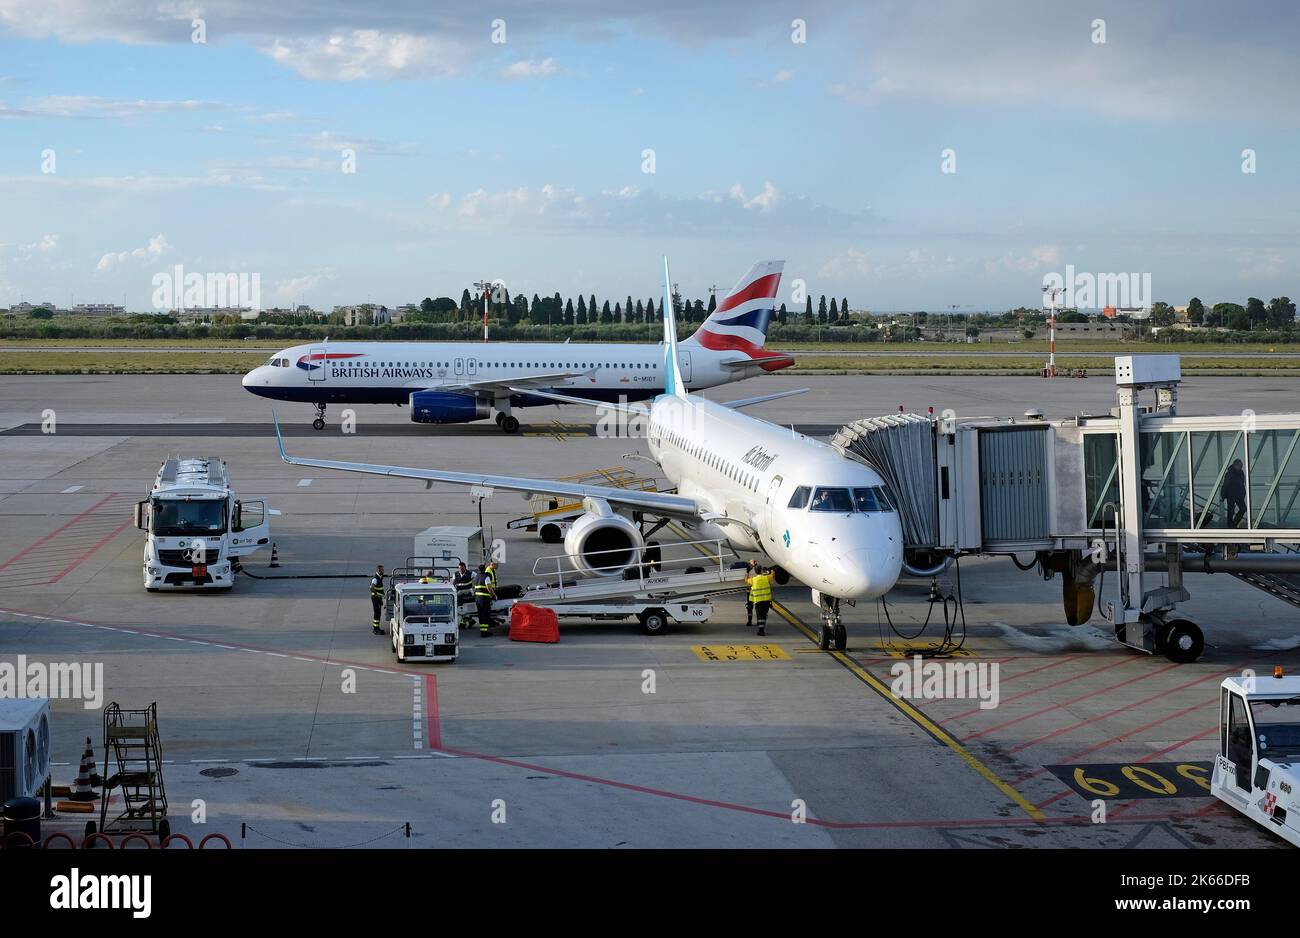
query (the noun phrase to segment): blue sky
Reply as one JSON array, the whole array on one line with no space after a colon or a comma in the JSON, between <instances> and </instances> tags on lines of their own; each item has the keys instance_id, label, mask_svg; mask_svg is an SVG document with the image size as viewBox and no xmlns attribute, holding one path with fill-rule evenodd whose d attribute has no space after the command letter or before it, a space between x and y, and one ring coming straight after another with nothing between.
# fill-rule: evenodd
<instances>
[{"instance_id":1,"label":"blue sky","mask_svg":"<svg viewBox=\"0 0 1300 938\"><path fill-rule=\"evenodd\" d=\"M1048 271L1151 272L1155 298L1174 302L1300 295L1300 113L1299 14L1291 3L935 2L856 4L771 1L605 5L582 0L472 4L301 2L125 2L0 0L0 301L117 302L149 309L153 274L182 263L187 271L260 273L264 307L304 301L321 308L364 299L391 305L459 291L479 277L502 278L513 292L656 296L659 254L665 253L688 295L728 286L757 258L786 258L785 291L799 278L813 295L847 296L855 309L998 308L1037 304ZM207 42L191 42L193 16L204 19ZM955 150L956 173L941 173L943 150ZM805 21L806 42L792 42L792 20ZM1256 173L1240 171L1246 148L1255 151ZM495 18L505 20L505 43L491 42ZM356 172L342 172L344 150L355 151ZM643 150L654 150L654 173L643 172Z\"/></svg>"}]
</instances>

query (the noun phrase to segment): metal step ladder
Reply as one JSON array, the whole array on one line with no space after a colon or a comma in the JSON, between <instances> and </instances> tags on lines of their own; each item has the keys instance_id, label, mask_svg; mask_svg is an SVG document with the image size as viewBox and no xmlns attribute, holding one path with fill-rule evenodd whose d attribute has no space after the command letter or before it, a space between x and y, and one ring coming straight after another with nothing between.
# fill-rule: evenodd
<instances>
[{"instance_id":1,"label":"metal step ladder","mask_svg":"<svg viewBox=\"0 0 1300 938\"><path fill-rule=\"evenodd\" d=\"M1282 601L1300 609L1300 584L1296 578L1283 575L1267 573L1232 573L1236 578L1269 594Z\"/></svg>"},{"instance_id":2,"label":"metal step ladder","mask_svg":"<svg viewBox=\"0 0 1300 938\"><path fill-rule=\"evenodd\" d=\"M144 709L124 709L114 701L106 708L104 716L104 795L101 802L100 832L106 831L112 826L120 826L157 833L167 817L167 802L162 770L162 749L158 730L156 701ZM121 812L109 819L110 795L115 792L121 799Z\"/></svg>"}]
</instances>

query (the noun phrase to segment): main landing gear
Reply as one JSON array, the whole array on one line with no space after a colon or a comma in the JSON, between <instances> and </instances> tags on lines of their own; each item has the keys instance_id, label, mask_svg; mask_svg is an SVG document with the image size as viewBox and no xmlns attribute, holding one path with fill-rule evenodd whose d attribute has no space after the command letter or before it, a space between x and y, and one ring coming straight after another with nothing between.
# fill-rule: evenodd
<instances>
[{"instance_id":1,"label":"main landing gear","mask_svg":"<svg viewBox=\"0 0 1300 938\"><path fill-rule=\"evenodd\" d=\"M822 618L819 646L821 650L845 651L847 647L847 631L842 621L840 610L840 599L821 594L820 599L820 606Z\"/></svg>"},{"instance_id":2,"label":"main landing gear","mask_svg":"<svg viewBox=\"0 0 1300 938\"><path fill-rule=\"evenodd\" d=\"M497 411L495 418L496 423L506 434L513 434L518 432L520 425L518 419L506 412L502 411Z\"/></svg>"},{"instance_id":3,"label":"main landing gear","mask_svg":"<svg viewBox=\"0 0 1300 938\"><path fill-rule=\"evenodd\" d=\"M312 424L314 429L318 431L325 429L325 422L324 417L326 406L324 403L318 403L314 405L316 410L316 416Z\"/></svg>"}]
</instances>

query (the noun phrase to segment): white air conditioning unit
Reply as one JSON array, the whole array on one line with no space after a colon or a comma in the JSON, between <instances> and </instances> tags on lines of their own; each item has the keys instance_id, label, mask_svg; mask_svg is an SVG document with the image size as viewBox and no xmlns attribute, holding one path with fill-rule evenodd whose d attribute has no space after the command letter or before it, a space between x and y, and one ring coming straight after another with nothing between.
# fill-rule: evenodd
<instances>
[{"instance_id":1,"label":"white air conditioning unit","mask_svg":"<svg viewBox=\"0 0 1300 938\"><path fill-rule=\"evenodd\" d=\"M0 700L0 804L17 797L37 797L50 776L50 712L49 701L45 699Z\"/></svg>"}]
</instances>

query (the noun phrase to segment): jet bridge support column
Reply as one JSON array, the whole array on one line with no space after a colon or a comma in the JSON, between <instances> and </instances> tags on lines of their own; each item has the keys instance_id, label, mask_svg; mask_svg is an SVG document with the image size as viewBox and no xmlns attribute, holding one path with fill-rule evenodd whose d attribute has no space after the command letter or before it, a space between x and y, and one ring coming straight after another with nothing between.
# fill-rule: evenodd
<instances>
[{"instance_id":1,"label":"jet bridge support column","mask_svg":"<svg viewBox=\"0 0 1300 938\"><path fill-rule=\"evenodd\" d=\"M1163 652L1174 660L1196 660L1204 646L1200 629L1191 621L1169 617L1176 604L1191 598L1182 581L1180 544L1165 544L1168 585L1149 590L1145 587L1144 530L1145 500L1140 428L1142 419L1141 390L1155 389L1158 407L1173 415L1180 376L1179 359L1175 356L1136 356L1116 357L1116 376L1119 426L1117 438L1120 508L1116 537L1117 569L1120 580L1119 601L1108 603L1109 617L1114 625L1117 638L1129 645L1148 652Z\"/></svg>"}]
</instances>

